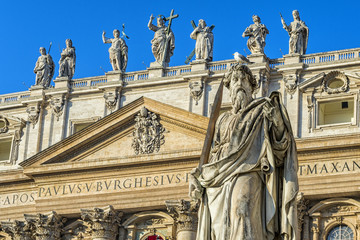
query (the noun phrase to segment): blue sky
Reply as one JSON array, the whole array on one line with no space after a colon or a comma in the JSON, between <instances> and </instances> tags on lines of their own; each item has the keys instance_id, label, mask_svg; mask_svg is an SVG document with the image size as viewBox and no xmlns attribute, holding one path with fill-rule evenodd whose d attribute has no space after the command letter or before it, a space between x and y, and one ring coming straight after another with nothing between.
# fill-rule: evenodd
<instances>
[{"instance_id":1,"label":"blue sky","mask_svg":"<svg viewBox=\"0 0 360 240\"><path fill-rule=\"evenodd\" d=\"M39 47L44 46L48 50L49 42L53 43L50 53L56 64L54 79L58 75L59 45L61 49L65 47L65 39L71 38L76 49L77 60L74 78L103 75L100 65L106 72L111 70L108 54L109 45L102 43L101 34L104 29L107 33L107 37L111 37L113 29L117 28L121 29L121 25L125 22L127 34L132 38L126 42L129 48L129 58L127 71L144 70L154 59L151 50L150 42L153 37L153 32L147 29L147 24L151 14L168 16L172 8L181 16L173 21L172 29L175 35L175 50L169 66L184 65L185 60L195 46L195 41L189 38L192 28L190 20L204 19L208 25L215 24L214 35L214 61L230 59L236 50L244 55L244 48L249 53L246 44L246 39L241 36L246 27L252 23L252 15L257 14L270 31L266 43L265 52L269 58L277 58L282 56L280 48L285 55L288 51L288 34L282 27L279 15L280 11L288 25L292 20L291 12L295 9L299 10L301 19L308 25L310 34L307 53L313 53L359 47L360 40L359 1L293 1L289 2L263 1L190 1L186 0L182 1L115 1L111 0L105 1L80 0L66 1L29 1L21 0L19 1L2 1L0 12L0 18L2 33L0 40L2 48L0 62L1 77L0 82L0 94L27 90L35 81L34 67L39 54Z\"/></svg>"}]
</instances>

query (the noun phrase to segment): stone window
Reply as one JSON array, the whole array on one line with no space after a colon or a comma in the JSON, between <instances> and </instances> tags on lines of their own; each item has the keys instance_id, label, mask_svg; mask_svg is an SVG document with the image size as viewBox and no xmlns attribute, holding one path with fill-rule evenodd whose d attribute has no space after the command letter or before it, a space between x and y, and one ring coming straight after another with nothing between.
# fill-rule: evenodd
<instances>
[{"instance_id":1,"label":"stone window","mask_svg":"<svg viewBox=\"0 0 360 240\"><path fill-rule=\"evenodd\" d=\"M73 131L74 129L73 133L79 132L80 131L88 126L92 124L92 122L87 122L89 123L84 123L74 124L74 128Z\"/></svg>"},{"instance_id":2,"label":"stone window","mask_svg":"<svg viewBox=\"0 0 360 240\"><path fill-rule=\"evenodd\" d=\"M0 166L7 165L14 165L18 158L18 150L21 140L22 134L22 130L26 125L24 120L16 117L5 115L0 115Z\"/></svg>"},{"instance_id":3,"label":"stone window","mask_svg":"<svg viewBox=\"0 0 360 240\"><path fill-rule=\"evenodd\" d=\"M87 127L101 118L102 117L97 116L97 117L88 118L84 119L74 119L70 120L70 131L69 131L71 135L82 130L83 129Z\"/></svg>"},{"instance_id":4,"label":"stone window","mask_svg":"<svg viewBox=\"0 0 360 240\"><path fill-rule=\"evenodd\" d=\"M327 237L327 240L353 240L354 238L354 233L350 227L346 225L339 225L332 228Z\"/></svg>"},{"instance_id":5,"label":"stone window","mask_svg":"<svg viewBox=\"0 0 360 240\"><path fill-rule=\"evenodd\" d=\"M346 99L332 100L334 101L319 102L318 107L318 125L324 125L344 123L355 123L354 116L354 98L344 98Z\"/></svg>"},{"instance_id":6,"label":"stone window","mask_svg":"<svg viewBox=\"0 0 360 240\"><path fill-rule=\"evenodd\" d=\"M11 150L12 140L11 138L7 138L3 139L0 139L0 161L9 161L10 157Z\"/></svg>"}]
</instances>

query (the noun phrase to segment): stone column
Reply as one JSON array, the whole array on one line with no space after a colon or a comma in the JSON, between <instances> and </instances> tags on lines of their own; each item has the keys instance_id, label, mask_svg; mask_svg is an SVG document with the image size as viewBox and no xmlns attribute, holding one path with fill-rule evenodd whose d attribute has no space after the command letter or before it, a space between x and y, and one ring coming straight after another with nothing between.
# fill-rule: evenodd
<instances>
[{"instance_id":1,"label":"stone column","mask_svg":"<svg viewBox=\"0 0 360 240\"><path fill-rule=\"evenodd\" d=\"M2 222L0 223L1 227L5 233L9 234L10 238L14 240L32 240L32 233L33 227L26 222L20 221L15 220L15 221Z\"/></svg>"},{"instance_id":2,"label":"stone column","mask_svg":"<svg viewBox=\"0 0 360 240\"><path fill-rule=\"evenodd\" d=\"M176 223L177 233L176 240L196 240L197 220L197 212L199 207L199 203L182 200L172 200L170 201L166 201L166 205L169 213L174 219Z\"/></svg>"},{"instance_id":3,"label":"stone column","mask_svg":"<svg viewBox=\"0 0 360 240\"><path fill-rule=\"evenodd\" d=\"M56 213L56 212L53 211L48 213L44 214L31 215L25 214L25 219L28 223L28 224L33 226L34 231L33 229L34 235L36 240L60 240L61 238L61 234L63 225L66 221L66 218L63 218Z\"/></svg>"},{"instance_id":4,"label":"stone column","mask_svg":"<svg viewBox=\"0 0 360 240\"><path fill-rule=\"evenodd\" d=\"M115 240L118 233L118 231L122 214L122 213L115 211L113 207L109 205L109 206L101 208L85 209L81 209L81 217L85 222L89 224L90 228L90 233L93 240Z\"/></svg>"},{"instance_id":5,"label":"stone column","mask_svg":"<svg viewBox=\"0 0 360 240\"><path fill-rule=\"evenodd\" d=\"M283 75L281 90L284 99L284 103L287 108L293 131L295 138L300 136L299 130L300 118L299 120L300 112L300 99L301 95L299 91L298 85L300 81L300 75L304 68L304 64L300 60L300 55L285 55L285 64L278 67L278 72Z\"/></svg>"},{"instance_id":6,"label":"stone column","mask_svg":"<svg viewBox=\"0 0 360 240\"><path fill-rule=\"evenodd\" d=\"M320 231L319 226L319 217L313 217L313 222L311 230L312 232L312 240L319 240Z\"/></svg>"},{"instance_id":7,"label":"stone column","mask_svg":"<svg viewBox=\"0 0 360 240\"><path fill-rule=\"evenodd\" d=\"M304 217L305 219L305 215L307 215L307 211L309 202L309 200L306 200L303 192L299 192L297 196L296 203L297 201L298 227L298 234L297 239L301 240L301 236L303 236L303 239L305 235L304 232L306 231L305 222Z\"/></svg>"},{"instance_id":8,"label":"stone column","mask_svg":"<svg viewBox=\"0 0 360 240\"><path fill-rule=\"evenodd\" d=\"M310 240L309 227L309 216L307 215L305 216L304 217L303 230L302 234L303 238L301 239L306 240Z\"/></svg>"}]
</instances>

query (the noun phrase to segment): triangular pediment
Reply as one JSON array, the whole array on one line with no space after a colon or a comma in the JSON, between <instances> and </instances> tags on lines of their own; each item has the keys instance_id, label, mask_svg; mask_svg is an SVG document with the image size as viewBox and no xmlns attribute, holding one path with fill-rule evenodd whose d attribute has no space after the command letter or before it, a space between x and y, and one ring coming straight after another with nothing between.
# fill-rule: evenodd
<instances>
[{"instance_id":1,"label":"triangular pediment","mask_svg":"<svg viewBox=\"0 0 360 240\"><path fill-rule=\"evenodd\" d=\"M172 159L199 157L205 137L208 122L208 118L148 98L142 97L99 120L86 128L42 151L21 163L25 173L29 174L46 173L45 167L50 172L56 169L60 169L63 171L73 171L77 168L87 167L88 168L101 168L121 165L126 165L141 164L150 161L164 161ZM147 152L145 148L150 147L143 144L138 145L137 152L135 145L143 138L150 137L145 134L155 135L161 134L153 147ZM144 116L148 119L147 125L161 125L161 130L150 127L144 128L149 132L140 136L137 131L134 135L135 129L141 127ZM148 115L139 115L142 109L146 109Z\"/></svg>"},{"instance_id":2,"label":"triangular pediment","mask_svg":"<svg viewBox=\"0 0 360 240\"><path fill-rule=\"evenodd\" d=\"M304 91L308 88L319 88L323 87L324 83L324 80L330 79L341 75L342 77L351 80L350 85L355 86L359 86L360 84L360 75L359 73L345 72L335 71L331 71L326 73L322 72L314 76L299 83L299 89L303 91Z\"/></svg>"}]
</instances>

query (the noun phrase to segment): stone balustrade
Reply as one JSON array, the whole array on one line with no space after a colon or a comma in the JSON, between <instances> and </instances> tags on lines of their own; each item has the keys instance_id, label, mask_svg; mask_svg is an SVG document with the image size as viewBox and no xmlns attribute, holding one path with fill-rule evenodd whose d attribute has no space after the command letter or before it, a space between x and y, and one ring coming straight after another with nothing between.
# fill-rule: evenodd
<instances>
[{"instance_id":1,"label":"stone balustrade","mask_svg":"<svg viewBox=\"0 0 360 240\"><path fill-rule=\"evenodd\" d=\"M307 66L311 66L314 64L329 64L341 61L352 61L360 59L360 48L356 48L352 49L347 49L338 51L334 51L310 54L300 56L300 62L305 64ZM194 64L184 65L165 68L161 74L154 75L149 73L153 70L149 68L145 70L131 72L127 72L123 74L118 73L120 79L124 82L131 82L151 79L162 78L174 77L178 76L180 77L185 76L188 74L194 73ZM110 72L103 76L98 76L69 80L69 89L75 91L102 86L111 85L111 80L105 75L116 74L116 72ZM30 97L30 91L24 91L8 94L0 95L0 105L7 105L18 104ZM212 73L219 73L224 72L232 66L235 62L234 58L229 60L216 61L207 63L207 69ZM290 64L284 60L288 57L293 57L289 55L285 55L283 58L267 59L270 69L276 70L279 66ZM49 92L53 88L63 87L63 85L50 86Z\"/></svg>"},{"instance_id":2,"label":"stone balustrade","mask_svg":"<svg viewBox=\"0 0 360 240\"><path fill-rule=\"evenodd\" d=\"M309 65L311 64L324 63L347 60L358 59L360 58L360 48L356 48L352 49L349 49L336 51L326 52L321 53L309 54L301 56L301 62L302 62Z\"/></svg>"}]
</instances>

